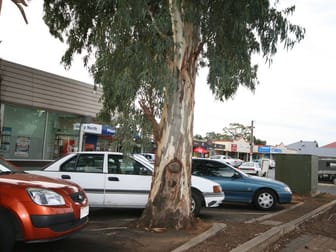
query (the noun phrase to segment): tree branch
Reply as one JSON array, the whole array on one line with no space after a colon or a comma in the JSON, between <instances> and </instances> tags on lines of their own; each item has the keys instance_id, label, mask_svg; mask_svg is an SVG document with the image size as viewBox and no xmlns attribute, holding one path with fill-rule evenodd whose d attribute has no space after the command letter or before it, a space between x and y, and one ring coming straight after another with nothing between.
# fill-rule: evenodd
<instances>
[{"instance_id":1,"label":"tree branch","mask_svg":"<svg viewBox=\"0 0 336 252\"><path fill-rule=\"evenodd\" d=\"M150 107L147 106L145 101L140 99L139 104L142 109L144 113L146 118L148 118L152 125L153 129L153 133L155 141L157 142L159 138L160 133L159 132L159 125L156 120L154 116L154 114L150 108Z\"/></svg>"},{"instance_id":2,"label":"tree branch","mask_svg":"<svg viewBox=\"0 0 336 252\"><path fill-rule=\"evenodd\" d=\"M26 0L12 0L12 1L19 9L26 23L27 24L28 24L28 20L27 20L23 7L19 4L21 4L27 7L28 6L25 1Z\"/></svg>"},{"instance_id":3,"label":"tree branch","mask_svg":"<svg viewBox=\"0 0 336 252\"><path fill-rule=\"evenodd\" d=\"M161 31L160 31L159 27L158 27L154 17L153 14L153 12L149 9L148 8L148 12L151 18L153 24L155 28L155 29L158 33L163 39L167 39L169 37Z\"/></svg>"}]
</instances>

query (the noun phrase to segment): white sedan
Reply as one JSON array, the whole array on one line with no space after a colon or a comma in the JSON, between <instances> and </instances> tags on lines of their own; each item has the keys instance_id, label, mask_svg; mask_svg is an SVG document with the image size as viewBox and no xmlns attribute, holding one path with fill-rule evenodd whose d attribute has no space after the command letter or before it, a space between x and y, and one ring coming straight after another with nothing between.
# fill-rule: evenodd
<instances>
[{"instance_id":1,"label":"white sedan","mask_svg":"<svg viewBox=\"0 0 336 252\"><path fill-rule=\"evenodd\" d=\"M261 176L263 175L261 171L261 168L258 162L245 162L239 166L238 169L248 174L254 175Z\"/></svg>"},{"instance_id":2,"label":"white sedan","mask_svg":"<svg viewBox=\"0 0 336 252\"><path fill-rule=\"evenodd\" d=\"M123 157L123 153L111 152L78 152L71 153L52 163L42 170L31 170L26 172L62 179L69 180L79 184L85 191L89 199L90 207L96 207L129 208L144 208L147 202L152 180L153 166L146 158L139 154L135 154L131 157ZM208 179L195 176L192 176L192 200L193 212L196 217L199 214L201 207L216 207L220 205L224 199L224 194L219 184Z\"/></svg>"},{"instance_id":3,"label":"white sedan","mask_svg":"<svg viewBox=\"0 0 336 252\"><path fill-rule=\"evenodd\" d=\"M243 160L236 158L231 158L230 156L220 155L214 155L209 157L211 158L209 159L219 159L220 161L224 161L228 163L237 168L238 167L243 163Z\"/></svg>"}]
</instances>

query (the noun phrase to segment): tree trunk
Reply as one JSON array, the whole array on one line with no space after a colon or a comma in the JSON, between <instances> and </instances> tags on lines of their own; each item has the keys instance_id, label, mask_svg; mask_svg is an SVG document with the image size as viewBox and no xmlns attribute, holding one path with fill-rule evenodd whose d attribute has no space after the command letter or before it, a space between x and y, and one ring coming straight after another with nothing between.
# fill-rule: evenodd
<instances>
[{"instance_id":1,"label":"tree trunk","mask_svg":"<svg viewBox=\"0 0 336 252\"><path fill-rule=\"evenodd\" d=\"M140 220L140 224L149 228L155 228L162 227L178 229L188 228L192 224L191 203L191 168L193 120L194 96L194 84L184 82L181 77L173 100L169 107L165 111L161 119L161 138L157 145L155 168L149 200Z\"/></svg>"},{"instance_id":2,"label":"tree trunk","mask_svg":"<svg viewBox=\"0 0 336 252\"><path fill-rule=\"evenodd\" d=\"M162 114L157 142L157 147L154 174L148 202L144 211L138 222L139 226L145 227L150 229L160 228L186 229L192 226L194 220L191 210L191 165L193 137L194 92L195 88L196 65L199 37L192 24L188 24L182 23L178 8L171 8L175 46L175 54L172 72L176 79L177 84L172 91L168 90L167 93L168 100Z\"/></svg>"}]
</instances>

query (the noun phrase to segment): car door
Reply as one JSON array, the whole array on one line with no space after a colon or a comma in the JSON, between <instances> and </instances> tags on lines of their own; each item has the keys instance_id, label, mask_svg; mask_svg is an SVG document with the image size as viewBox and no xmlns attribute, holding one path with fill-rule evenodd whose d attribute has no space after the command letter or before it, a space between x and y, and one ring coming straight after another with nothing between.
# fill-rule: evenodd
<instances>
[{"instance_id":1,"label":"car door","mask_svg":"<svg viewBox=\"0 0 336 252\"><path fill-rule=\"evenodd\" d=\"M106 206L112 206L132 208L143 208L147 204L152 178L152 171L144 165L130 157L124 157L123 155L113 154L108 154L107 162L108 172L105 183L106 187L105 196L105 202Z\"/></svg>"},{"instance_id":2,"label":"car door","mask_svg":"<svg viewBox=\"0 0 336 252\"><path fill-rule=\"evenodd\" d=\"M64 161L63 163L60 163L59 167L58 178L69 180L78 184L84 189L89 199L90 207L105 207L105 184L107 175L104 171L105 154L103 153L78 153L69 159Z\"/></svg>"},{"instance_id":3,"label":"car door","mask_svg":"<svg viewBox=\"0 0 336 252\"><path fill-rule=\"evenodd\" d=\"M192 175L203 176L220 184L225 195L225 201L238 202L250 202L253 192L253 188L247 183L242 175L233 168L226 164L218 161L212 160L193 160L193 168Z\"/></svg>"}]
</instances>

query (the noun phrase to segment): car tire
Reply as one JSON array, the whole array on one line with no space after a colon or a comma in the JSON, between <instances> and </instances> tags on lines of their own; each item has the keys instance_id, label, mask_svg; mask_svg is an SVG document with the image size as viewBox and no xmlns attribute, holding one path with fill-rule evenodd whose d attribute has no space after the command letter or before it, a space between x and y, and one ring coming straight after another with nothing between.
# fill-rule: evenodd
<instances>
[{"instance_id":1,"label":"car tire","mask_svg":"<svg viewBox=\"0 0 336 252\"><path fill-rule=\"evenodd\" d=\"M0 209L0 251L3 252L9 252L13 250L15 243L15 228L13 223L11 220L11 216L4 211Z\"/></svg>"},{"instance_id":2,"label":"car tire","mask_svg":"<svg viewBox=\"0 0 336 252\"><path fill-rule=\"evenodd\" d=\"M194 217L198 217L202 206L202 205L201 201L202 202L200 193L196 192L197 191L192 191L192 198L191 202L192 208L192 213Z\"/></svg>"},{"instance_id":3,"label":"car tire","mask_svg":"<svg viewBox=\"0 0 336 252\"><path fill-rule=\"evenodd\" d=\"M335 184L336 186L336 177L334 177L332 181L334 185Z\"/></svg>"},{"instance_id":4,"label":"car tire","mask_svg":"<svg viewBox=\"0 0 336 252\"><path fill-rule=\"evenodd\" d=\"M270 210L274 208L276 204L277 201L275 193L271 190L267 189L263 189L261 190L256 192L255 196L254 197L254 203L257 208L263 210Z\"/></svg>"}]
</instances>

